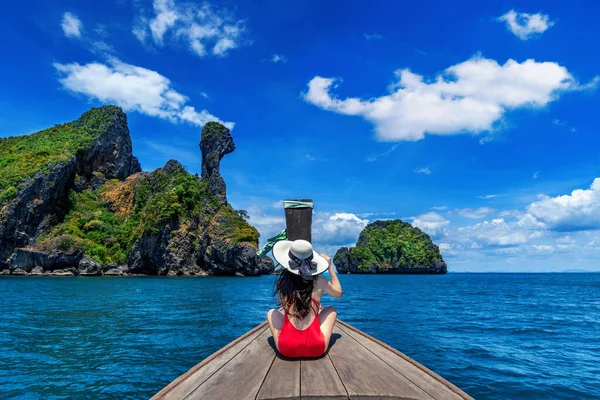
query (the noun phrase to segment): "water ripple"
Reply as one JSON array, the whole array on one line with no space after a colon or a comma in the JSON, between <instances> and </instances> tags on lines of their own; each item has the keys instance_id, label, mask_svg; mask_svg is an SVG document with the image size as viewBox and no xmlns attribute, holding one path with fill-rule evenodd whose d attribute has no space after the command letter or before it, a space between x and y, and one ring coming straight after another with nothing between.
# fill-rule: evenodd
<instances>
[{"instance_id":1,"label":"water ripple","mask_svg":"<svg viewBox=\"0 0 600 400\"><path fill-rule=\"evenodd\" d=\"M0 318L0 399L147 398L204 358L264 320L266 311L275 305L271 294L274 277L251 278L116 278L0 277L3 309ZM479 399L583 399L600 398L600 291L600 274L450 274L443 276L341 276L345 296L341 299L325 298L323 303L337 306L340 318L409 355Z\"/></svg>"}]
</instances>

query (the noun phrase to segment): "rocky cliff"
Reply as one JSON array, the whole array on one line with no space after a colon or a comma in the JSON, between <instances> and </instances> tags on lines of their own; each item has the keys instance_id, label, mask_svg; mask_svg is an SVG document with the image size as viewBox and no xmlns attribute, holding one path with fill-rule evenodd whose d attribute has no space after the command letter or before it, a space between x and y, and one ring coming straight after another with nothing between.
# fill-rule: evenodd
<instances>
[{"instance_id":1,"label":"rocky cliff","mask_svg":"<svg viewBox=\"0 0 600 400\"><path fill-rule=\"evenodd\" d=\"M359 236L356 246L351 248L343 247L336 252L333 260L339 273L379 273L402 274L445 274L448 270L440 252L438 246L433 243L428 235L417 228L400 220L389 220L387 221L376 221L366 226Z\"/></svg>"},{"instance_id":2,"label":"rocky cliff","mask_svg":"<svg viewBox=\"0 0 600 400\"><path fill-rule=\"evenodd\" d=\"M272 260L255 256L259 234L227 203L224 182L219 172L220 159L235 149L229 130L219 123L209 123L204 127L200 144L202 154L202 178L188 173L179 162L170 159L163 167L151 172L142 172L137 158L133 156L126 116L118 107L109 106L91 110L76 121L28 136L8 138L0 141L0 274L113 275L257 275L270 273L273 269Z\"/></svg>"}]
</instances>

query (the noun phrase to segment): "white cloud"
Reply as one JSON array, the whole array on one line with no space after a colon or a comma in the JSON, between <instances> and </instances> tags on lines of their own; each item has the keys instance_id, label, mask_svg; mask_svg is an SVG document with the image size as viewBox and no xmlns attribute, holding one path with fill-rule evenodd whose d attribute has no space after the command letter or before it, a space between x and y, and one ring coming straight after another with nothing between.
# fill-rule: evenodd
<instances>
[{"instance_id":1,"label":"white cloud","mask_svg":"<svg viewBox=\"0 0 600 400\"><path fill-rule=\"evenodd\" d=\"M370 34L366 33L364 33L364 36L366 40L379 40L383 39L383 36L381 34L375 33Z\"/></svg>"},{"instance_id":2,"label":"white cloud","mask_svg":"<svg viewBox=\"0 0 600 400\"><path fill-rule=\"evenodd\" d=\"M510 217L511 218L520 218L524 215L523 214L521 211L515 210L505 210L501 212L500 211L499 217L504 218Z\"/></svg>"},{"instance_id":3,"label":"white cloud","mask_svg":"<svg viewBox=\"0 0 600 400\"><path fill-rule=\"evenodd\" d=\"M518 217L518 219L515 224L516 227L531 230L544 230L548 227L543 223L539 221L533 216L527 213Z\"/></svg>"},{"instance_id":4,"label":"white cloud","mask_svg":"<svg viewBox=\"0 0 600 400\"><path fill-rule=\"evenodd\" d=\"M592 240L587 243L586 243L585 247L588 248L596 249L600 248L600 239L597 238Z\"/></svg>"},{"instance_id":5,"label":"white cloud","mask_svg":"<svg viewBox=\"0 0 600 400\"><path fill-rule=\"evenodd\" d=\"M431 209L443 211L443 210L447 210L449 208L446 206L433 206L435 207L431 207Z\"/></svg>"},{"instance_id":6,"label":"white cloud","mask_svg":"<svg viewBox=\"0 0 600 400\"><path fill-rule=\"evenodd\" d=\"M566 232L571 231L600 229L600 178L596 178L591 185L589 189L579 189L573 190L571 194L552 197L541 195L540 200L529 205L527 209L530 214L553 230Z\"/></svg>"},{"instance_id":7,"label":"white cloud","mask_svg":"<svg viewBox=\"0 0 600 400\"><path fill-rule=\"evenodd\" d=\"M520 63L510 58L503 66L494 60L476 56L467 61L451 66L433 80L428 81L407 69L396 70L397 82L389 87L390 94L372 99L348 98L341 100L329 92L337 86L336 79L316 76L308 84L308 91L303 95L306 101L324 109L346 115L361 116L374 124L378 141L414 141L423 139L425 133L443 135L490 131L507 110L523 107L541 107L558 98L561 92L593 87L598 83L597 78L585 85L580 85L565 67L553 62L537 62L532 59Z\"/></svg>"},{"instance_id":8,"label":"white cloud","mask_svg":"<svg viewBox=\"0 0 600 400\"><path fill-rule=\"evenodd\" d=\"M575 240L568 235L567 235L556 240L556 243L559 244L567 245L570 244L574 244L575 242Z\"/></svg>"},{"instance_id":9,"label":"white cloud","mask_svg":"<svg viewBox=\"0 0 600 400\"><path fill-rule=\"evenodd\" d=\"M104 55L109 54L114 52L114 50L113 46L112 46L107 43L103 41L95 41L90 43L89 49L94 53Z\"/></svg>"},{"instance_id":10,"label":"white cloud","mask_svg":"<svg viewBox=\"0 0 600 400\"><path fill-rule=\"evenodd\" d=\"M312 161L316 160L316 157L309 154L306 154L306 156L307 160Z\"/></svg>"},{"instance_id":11,"label":"white cloud","mask_svg":"<svg viewBox=\"0 0 600 400\"><path fill-rule=\"evenodd\" d=\"M430 171L429 167L425 167L423 168L419 168L414 171L416 173L420 173L428 175L432 174L431 173L431 169Z\"/></svg>"},{"instance_id":12,"label":"white cloud","mask_svg":"<svg viewBox=\"0 0 600 400\"><path fill-rule=\"evenodd\" d=\"M356 242L360 233L368 224L369 220L360 218L352 213L316 213L313 217L313 241L324 244L333 245L343 245Z\"/></svg>"},{"instance_id":13,"label":"white cloud","mask_svg":"<svg viewBox=\"0 0 600 400\"><path fill-rule=\"evenodd\" d=\"M268 61L272 63L285 63L287 62L287 58L284 55L280 54L273 54Z\"/></svg>"},{"instance_id":14,"label":"white cloud","mask_svg":"<svg viewBox=\"0 0 600 400\"><path fill-rule=\"evenodd\" d=\"M146 44L150 35L156 46L163 46L165 41L182 42L195 54L201 57L211 54L217 56L225 56L232 49L239 47L246 41L244 37L246 29L244 20L237 20L228 12L224 9L216 8L205 2L200 6L191 3L175 4L174 0L153 0L153 6L154 14L153 18L139 17L131 32L142 42Z\"/></svg>"},{"instance_id":15,"label":"white cloud","mask_svg":"<svg viewBox=\"0 0 600 400\"><path fill-rule=\"evenodd\" d=\"M458 240L462 240L471 241L471 248L480 248L486 246L514 246L524 244L528 242L528 235L522 230L514 229L514 226L508 224L501 218L492 220L492 222L485 221L471 226L461 227L456 230Z\"/></svg>"},{"instance_id":16,"label":"white cloud","mask_svg":"<svg viewBox=\"0 0 600 400\"><path fill-rule=\"evenodd\" d=\"M391 148L382 153L378 155L374 154L369 155L365 160L368 162L373 162L377 160L382 157L384 157L390 154L395 151L395 150L398 146L398 144L394 144Z\"/></svg>"},{"instance_id":17,"label":"white cloud","mask_svg":"<svg viewBox=\"0 0 600 400\"><path fill-rule=\"evenodd\" d=\"M482 145L484 145L489 142L492 142L493 140L493 136L491 135L486 135L488 136L484 136L479 140L479 144Z\"/></svg>"},{"instance_id":18,"label":"white cloud","mask_svg":"<svg viewBox=\"0 0 600 400\"><path fill-rule=\"evenodd\" d=\"M435 212L429 212L412 218L412 225L417 227L429 234L433 236L439 236L443 233L444 229L450 222L439 214Z\"/></svg>"},{"instance_id":19,"label":"white cloud","mask_svg":"<svg viewBox=\"0 0 600 400\"><path fill-rule=\"evenodd\" d=\"M549 16L539 13L534 14L522 13L518 13L512 10L498 18L498 20L506 23L507 29L520 39L525 40L529 39L544 32L549 28L554 25L554 21L550 21Z\"/></svg>"},{"instance_id":20,"label":"white cloud","mask_svg":"<svg viewBox=\"0 0 600 400\"><path fill-rule=\"evenodd\" d=\"M532 245L533 249L540 252L552 252L554 251L554 247L550 245Z\"/></svg>"},{"instance_id":21,"label":"white cloud","mask_svg":"<svg viewBox=\"0 0 600 400\"><path fill-rule=\"evenodd\" d=\"M186 105L189 99L172 88L170 80L157 72L144 68L124 63L115 58L110 58L108 65L96 62L83 65L77 63L65 64L55 63L54 66L60 74L59 80L63 87L75 93L79 93L105 103L113 103L128 111L137 111L147 115L166 119L172 122L185 121L194 125L201 126L210 121L217 121L232 129L234 125L232 122L225 122L204 110L197 112L194 107Z\"/></svg>"},{"instance_id":22,"label":"white cloud","mask_svg":"<svg viewBox=\"0 0 600 400\"><path fill-rule=\"evenodd\" d=\"M137 25L136 25L132 28L132 32L137 39L142 43L146 43L147 33L147 31L145 25L147 22L144 18L141 23Z\"/></svg>"},{"instance_id":23,"label":"white cloud","mask_svg":"<svg viewBox=\"0 0 600 400\"><path fill-rule=\"evenodd\" d=\"M495 211L493 208L487 207L479 207L481 208L473 209L469 208L457 209L456 211L462 216L468 218L474 219L478 219L483 218L488 214Z\"/></svg>"},{"instance_id":24,"label":"white cloud","mask_svg":"<svg viewBox=\"0 0 600 400\"><path fill-rule=\"evenodd\" d=\"M494 194L488 194L490 195L477 196L477 198L482 199L490 199L498 197L500 195Z\"/></svg>"},{"instance_id":25,"label":"white cloud","mask_svg":"<svg viewBox=\"0 0 600 400\"><path fill-rule=\"evenodd\" d=\"M69 12L65 12L62 19L61 26L65 36L70 37L75 37L79 38L81 36L81 32L83 25L79 18L75 15Z\"/></svg>"}]
</instances>

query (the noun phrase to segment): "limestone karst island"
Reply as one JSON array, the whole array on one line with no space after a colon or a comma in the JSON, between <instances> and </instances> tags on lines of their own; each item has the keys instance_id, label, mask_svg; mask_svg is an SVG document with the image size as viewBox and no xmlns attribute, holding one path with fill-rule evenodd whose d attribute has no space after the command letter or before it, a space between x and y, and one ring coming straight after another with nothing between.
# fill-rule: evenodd
<instances>
[{"instance_id":1,"label":"limestone karst island","mask_svg":"<svg viewBox=\"0 0 600 400\"><path fill-rule=\"evenodd\" d=\"M253 276L273 273L275 266L270 257L257 257L259 232L248 223L244 212L234 210L227 200L225 183L219 171L221 159L236 148L229 130L219 123L211 122L205 125L199 145L202 156L202 176L192 175L176 160L169 160L163 167L150 172L142 171L137 158L133 155L126 114L114 105L91 109L73 122L58 125L34 134L0 139L0 275L64 275L68 276L145 275L179 276L184 275L228 275ZM362 232L355 247L338 249L334 261L340 273L446 273L447 269L439 250L426 233L400 220L371 222Z\"/></svg>"},{"instance_id":2,"label":"limestone karst island","mask_svg":"<svg viewBox=\"0 0 600 400\"><path fill-rule=\"evenodd\" d=\"M275 267L269 257L256 257L259 233L227 202L225 184L219 172L220 159L235 149L229 130L220 124L211 122L203 128L200 149L202 153L202 176L189 174L179 162L170 159L163 167L150 172L142 171L137 158L133 155L126 114L114 105L91 109L74 122L62 124L34 134L0 139L0 274L25 275L75 275L86 276L109 275L240 275L252 276L271 273Z\"/></svg>"},{"instance_id":3,"label":"limestone karst island","mask_svg":"<svg viewBox=\"0 0 600 400\"><path fill-rule=\"evenodd\" d=\"M429 236L418 228L400 220L388 220L386 221L376 221L366 226L360 234L356 246L349 249L345 247L338 250L334 258L334 262L340 273L398 273L421 274L446 274L447 266L439 250L438 246L433 243Z\"/></svg>"}]
</instances>

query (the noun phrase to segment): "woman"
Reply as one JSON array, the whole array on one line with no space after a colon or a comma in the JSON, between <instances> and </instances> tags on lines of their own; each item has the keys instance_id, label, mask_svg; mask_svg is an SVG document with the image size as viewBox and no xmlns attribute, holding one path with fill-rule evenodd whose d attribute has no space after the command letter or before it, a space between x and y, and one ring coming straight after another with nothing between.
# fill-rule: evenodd
<instances>
[{"instance_id":1,"label":"woman","mask_svg":"<svg viewBox=\"0 0 600 400\"><path fill-rule=\"evenodd\" d=\"M310 357L318 357L324 354L328 347L332 332L337 316L336 310L333 306L321 307L320 303L323 293L327 293L332 296L338 298L342 296L342 289L334 268L329 257L324 254L317 254L308 241L302 240L289 241L285 240L276 243L272 250L275 258L284 268L276 282L274 294L278 294L278 303L283 307L279 310L272 309L268 311L267 318L277 349L284 356L289 358ZM318 275L329 270L331 281Z\"/></svg>"}]
</instances>

